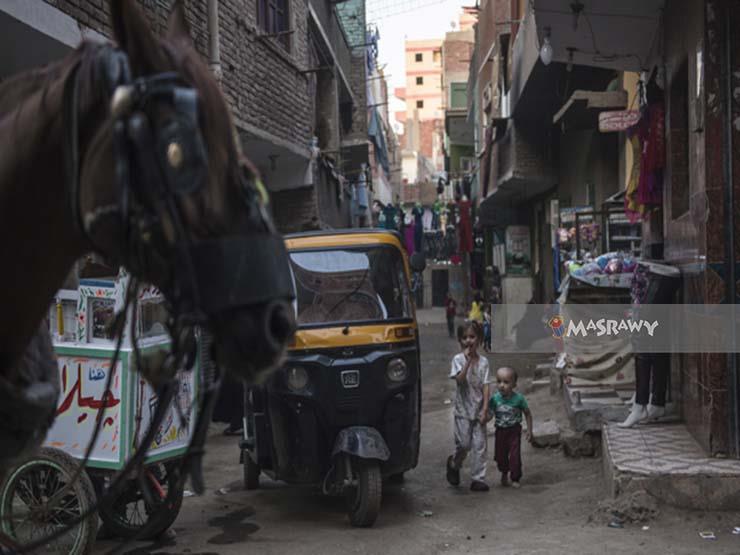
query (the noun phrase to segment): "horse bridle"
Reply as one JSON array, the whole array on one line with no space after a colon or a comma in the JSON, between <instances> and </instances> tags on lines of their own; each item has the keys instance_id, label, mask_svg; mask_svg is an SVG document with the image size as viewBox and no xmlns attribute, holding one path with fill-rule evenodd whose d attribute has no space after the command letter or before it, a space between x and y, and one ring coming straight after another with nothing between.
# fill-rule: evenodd
<instances>
[{"instance_id":1,"label":"horse bridle","mask_svg":"<svg viewBox=\"0 0 740 555\"><path fill-rule=\"evenodd\" d=\"M198 92L177 74L168 72L132 79L127 54L111 45L102 45L97 54L98 72L105 78L113 120L115 179L118 189L118 203L82 214L80 208L77 96L79 62L65 82L64 107L68 136L65 142L68 196L75 225L86 240L96 249L91 232L101 219L117 217L126 237L123 264L141 275L147 275L151 264L170 269L171 288L162 288L176 318L186 327L205 324L209 317L236 308L278 301L291 301L294 295L283 237L276 233L266 212L264 189L260 182L250 183L245 172L235 172L249 217L259 232L208 239L189 239L178 204L183 198L202 192L208 182L208 158L198 120ZM163 213L172 221L176 236L174 243L166 241L162 225ZM165 107L173 115L160 126L155 120L155 110Z\"/></svg>"}]
</instances>

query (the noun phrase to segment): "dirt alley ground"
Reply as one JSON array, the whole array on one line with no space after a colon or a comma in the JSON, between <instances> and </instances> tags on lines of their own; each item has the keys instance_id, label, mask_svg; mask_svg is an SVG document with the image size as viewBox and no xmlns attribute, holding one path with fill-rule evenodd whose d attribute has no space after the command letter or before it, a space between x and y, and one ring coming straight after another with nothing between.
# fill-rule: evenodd
<instances>
[{"instance_id":1,"label":"dirt alley ground","mask_svg":"<svg viewBox=\"0 0 740 555\"><path fill-rule=\"evenodd\" d=\"M446 484L444 462L452 447L452 407L444 401L454 397L454 382L447 378L451 356L456 352L457 343L448 338L441 309L419 311L423 374L423 408L420 462L401 485L384 485L382 511L373 529L357 529L349 527L342 499L322 496L317 488L288 486L262 477L259 491L244 491L235 438L221 435L222 425L213 426L205 460L207 494L185 498L181 513L174 525L175 538L160 542L136 542L119 551L128 555L158 554L289 554L293 555L483 553L508 554L619 554L650 553L663 554L740 553L740 535L732 535L733 526L740 526L740 513L716 513L681 511L661 506L659 516L647 524L628 524L622 529L608 528L603 520L591 522L589 518L605 495L600 458L567 459L561 449L538 449L526 444L523 450L524 477L521 490L500 487L493 461L488 466L489 493L470 493L468 468L463 470L463 484L457 489ZM527 394L536 422L552 418L564 426L567 421L561 397L552 397L546 388ZM523 378L527 378L544 355L492 355L488 357L492 368L512 364ZM115 540L98 541L94 553L105 553L121 545ZM700 539L699 531L714 530L716 541ZM489 461L493 452L493 438L489 429Z\"/></svg>"}]
</instances>

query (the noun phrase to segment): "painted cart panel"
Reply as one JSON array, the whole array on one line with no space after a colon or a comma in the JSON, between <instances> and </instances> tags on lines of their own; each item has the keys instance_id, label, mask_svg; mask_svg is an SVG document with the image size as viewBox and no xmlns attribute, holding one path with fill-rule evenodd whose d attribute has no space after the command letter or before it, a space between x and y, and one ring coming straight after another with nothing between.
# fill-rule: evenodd
<instances>
[{"instance_id":1,"label":"painted cart panel","mask_svg":"<svg viewBox=\"0 0 740 555\"><path fill-rule=\"evenodd\" d=\"M112 354L95 349L56 347L61 389L56 419L52 428L48 433L45 445L61 449L76 458L83 458L88 442L92 435L100 407L105 406L105 413L98 439L90 459L91 466L114 468L121 466L125 447L126 424L128 419L125 412L128 374L128 352L120 358L111 388L105 392L105 387L111 367L110 358Z\"/></svg>"},{"instance_id":2,"label":"painted cart panel","mask_svg":"<svg viewBox=\"0 0 740 555\"><path fill-rule=\"evenodd\" d=\"M82 280L77 291L60 291L51 310L50 324L57 356L61 389L56 419L44 445L61 449L78 459L83 458L94 429L100 407L106 407L100 432L88 463L90 467L120 469L145 436L159 401L153 389L136 370L132 344L136 340L144 357L169 347L169 338L155 318L162 299L157 289L147 288L140 290L139 301L150 310L141 309L135 327L136 338L130 336L131 326L127 325L110 390L105 390L116 345L107 335L106 320L122 307L127 276L123 275L113 280ZM179 390L148 450L147 461L151 462L176 457L185 452L194 428L199 370L197 366L191 372L182 370L178 373Z\"/></svg>"}]
</instances>

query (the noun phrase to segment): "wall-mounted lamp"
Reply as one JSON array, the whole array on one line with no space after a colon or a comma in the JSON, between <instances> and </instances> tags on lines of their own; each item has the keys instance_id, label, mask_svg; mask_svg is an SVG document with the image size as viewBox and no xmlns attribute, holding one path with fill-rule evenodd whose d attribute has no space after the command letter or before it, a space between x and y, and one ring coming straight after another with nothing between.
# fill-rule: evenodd
<instances>
[{"instance_id":1,"label":"wall-mounted lamp","mask_svg":"<svg viewBox=\"0 0 740 555\"><path fill-rule=\"evenodd\" d=\"M574 0L576 1L571 2L570 7L572 11L573 15L573 30L577 32L579 17L584 8L584 4L578 0Z\"/></svg>"},{"instance_id":2,"label":"wall-mounted lamp","mask_svg":"<svg viewBox=\"0 0 740 555\"><path fill-rule=\"evenodd\" d=\"M568 61L566 66L566 70L567 72L571 72L573 68L574 53L577 49L573 47L569 47L567 48L568 54Z\"/></svg>"},{"instance_id":3,"label":"wall-mounted lamp","mask_svg":"<svg viewBox=\"0 0 740 555\"><path fill-rule=\"evenodd\" d=\"M553 49L550 40L551 29L549 26L544 28L544 36L542 45L540 51L540 58L542 62L545 66L549 65L552 61L553 57Z\"/></svg>"},{"instance_id":4,"label":"wall-mounted lamp","mask_svg":"<svg viewBox=\"0 0 740 555\"><path fill-rule=\"evenodd\" d=\"M277 168L277 160L279 156L280 155L272 154L267 156L270 161L270 170L274 172Z\"/></svg>"}]
</instances>

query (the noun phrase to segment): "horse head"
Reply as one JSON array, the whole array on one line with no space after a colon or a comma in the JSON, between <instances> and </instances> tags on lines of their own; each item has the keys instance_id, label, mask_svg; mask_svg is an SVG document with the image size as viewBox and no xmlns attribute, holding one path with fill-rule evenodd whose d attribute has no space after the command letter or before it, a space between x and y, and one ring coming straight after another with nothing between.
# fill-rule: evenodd
<instances>
[{"instance_id":1,"label":"horse head","mask_svg":"<svg viewBox=\"0 0 740 555\"><path fill-rule=\"evenodd\" d=\"M209 328L214 338L214 356L223 367L250 381L256 381L279 362L294 327L291 307L292 285L283 239L275 230L266 211L267 196L257 174L241 152L235 127L217 81L194 48L181 2L174 3L165 36L155 37L141 11L129 0L111 0L112 23L116 45L95 46L92 55L82 57L65 84L64 106L69 136L66 155L74 218L89 245L136 276L159 287L171 307L173 344L185 347L196 324ZM75 117L82 104L91 107L78 122ZM90 101L102 96L106 102Z\"/></svg>"}]
</instances>

